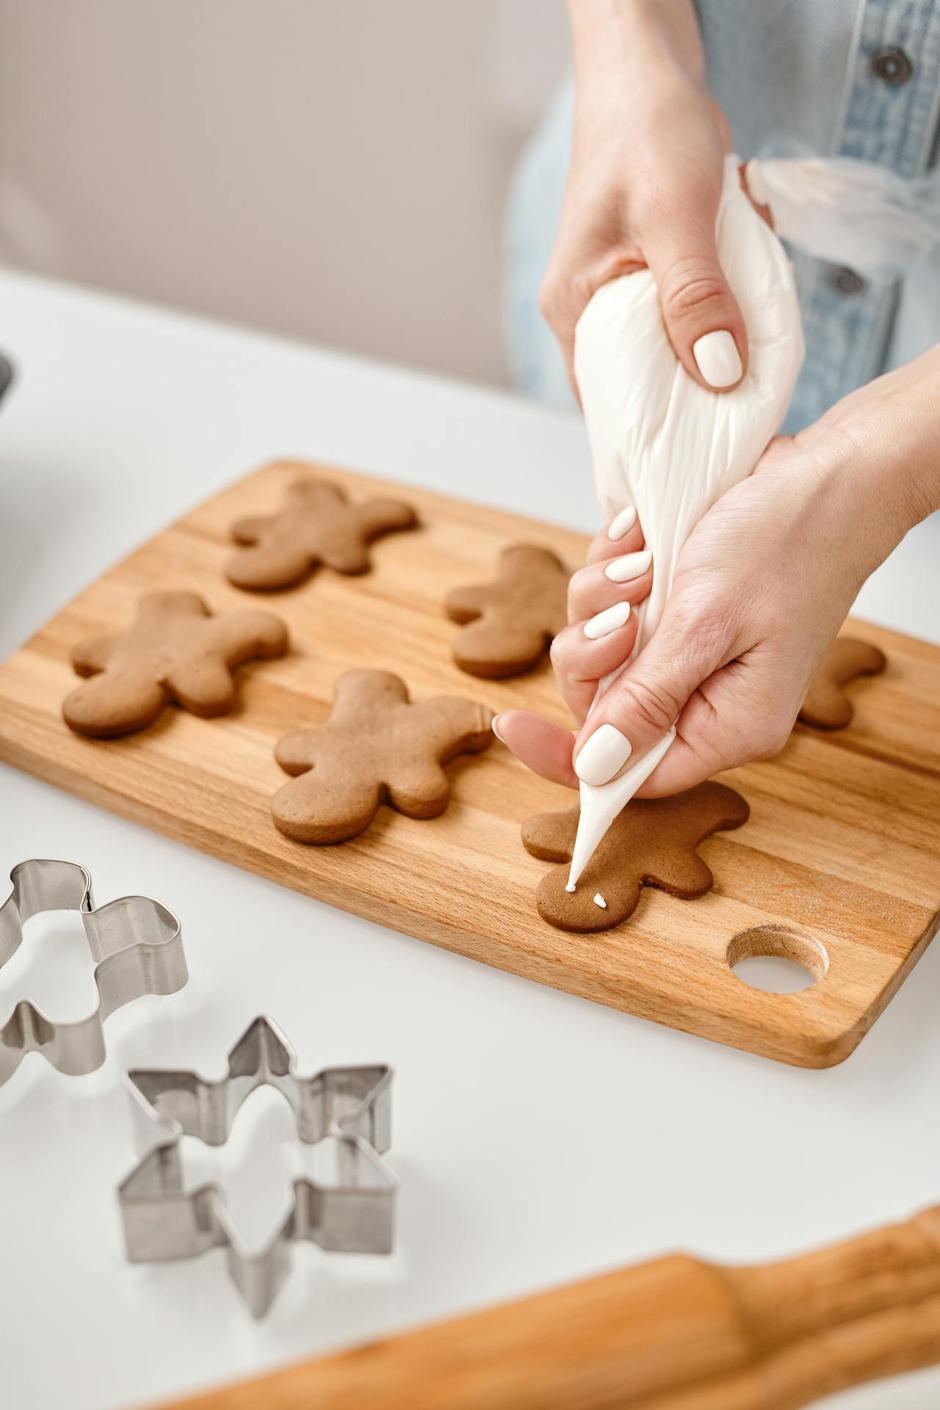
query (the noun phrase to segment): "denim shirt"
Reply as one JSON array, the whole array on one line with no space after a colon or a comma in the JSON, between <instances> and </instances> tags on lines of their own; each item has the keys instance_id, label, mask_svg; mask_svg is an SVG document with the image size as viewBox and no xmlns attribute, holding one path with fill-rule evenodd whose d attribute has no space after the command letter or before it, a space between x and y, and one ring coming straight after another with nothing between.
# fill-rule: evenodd
<instances>
[{"instance_id":1,"label":"denim shirt","mask_svg":"<svg viewBox=\"0 0 940 1410\"><path fill-rule=\"evenodd\" d=\"M936 164L940 105L940 0L697 0L710 89L729 117L736 151L743 159L762 154L842 155L884 165L907 177L921 176ZM808 354L785 425L792 432L812 421L849 391L940 341L940 256L935 252L912 266L901 280L863 280L855 271L796 255L795 264ZM538 289L554 241L568 161L573 92L567 83L524 153L510 197L507 232L507 317L511 360L518 383L532 395L555 405L571 404L562 358L537 308Z\"/></svg>"}]
</instances>

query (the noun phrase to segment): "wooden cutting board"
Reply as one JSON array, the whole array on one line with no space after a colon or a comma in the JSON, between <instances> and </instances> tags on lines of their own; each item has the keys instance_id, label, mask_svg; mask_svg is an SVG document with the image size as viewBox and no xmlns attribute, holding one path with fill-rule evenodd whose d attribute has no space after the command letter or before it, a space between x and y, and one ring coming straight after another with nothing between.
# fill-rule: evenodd
<instances>
[{"instance_id":1,"label":"wooden cutting board","mask_svg":"<svg viewBox=\"0 0 940 1410\"><path fill-rule=\"evenodd\" d=\"M647 888L634 915L618 929L585 938L556 931L537 915L533 893L546 866L523 851L519 826L532 813L571 805L572 794L529 773L500 745L449 765L454 798L445 816L429 821L410 820L384 807L365 835L335 847L307 847L284 838L272 825L268 800L285 779L272 754L279 735L326 718L336 676L367 664L401 673L416 699L442 692L466 694L499 710L519 704L565 719L549 667L504 683L477 680L458 671L449 654L455 629L441 608L449 587L490 579L501 547L522 540L551 546L574 568L583 558L586 539L575 532L408 487L395 487L422 517L420 530L389 536L374 547L372 573L354 579L323 570L299 589L264 596L239 592L223 576L233 519L275 511L298 466L279 462L247 477L158 535L85 590L0 668L0 757L86 799L261 875L417 937L571 993L765 1056L805 1066L827 1067L848 1057L920 956L940 923L940 649L858 621L851 629L887 652L888 671L854 686L855 720L847 730L826 735L800 726L781 755L724 776L749 799L752 817L741 830L707 839L700 851L717 877L713 892L689 902ZM287 658L242 667L239 710L209 722L171 708L148 730L113 742L78 738L62 723L59 705L76 681L67 658L75 642L129 624L139 595L155 588L196 589L216 611L262 604L288 621L293 645ZM763 952L799 959L818 979L796 994L769 994L746 985L728 963ZM390 492L388 481L312 466L356 496Z\"/></svg>"}]
</instances>

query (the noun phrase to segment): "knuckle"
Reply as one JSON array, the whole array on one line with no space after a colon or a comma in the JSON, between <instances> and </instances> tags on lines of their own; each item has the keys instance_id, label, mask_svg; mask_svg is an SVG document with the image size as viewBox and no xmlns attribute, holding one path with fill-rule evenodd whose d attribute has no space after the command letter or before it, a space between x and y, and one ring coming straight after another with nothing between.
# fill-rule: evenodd
<instances>
[{"instance_id":1,"label":"knuckle","mask_svg":"<svg viewBox=\"0 0 940 1410\"><path fill-rule=\"evenodd\" d=\"M668 686L634 676L625 686L627 698L625 702L635 721L653 731L662 732L669 728L680 712L682 703Z\"/></svg>"},{"instance_id":2,"label":"knuckle","mask_svg":"<svg viewBox=\"0 0 940 1410\"><path fill-rule=\"evenodd\" d=\"M663 306L667 313L674 318L680 318L703 315L717 310L725 302L727 291L720 270L707 260L688 258L674 264L662 282L661 295Z\"/></svg>"}]
</instances>

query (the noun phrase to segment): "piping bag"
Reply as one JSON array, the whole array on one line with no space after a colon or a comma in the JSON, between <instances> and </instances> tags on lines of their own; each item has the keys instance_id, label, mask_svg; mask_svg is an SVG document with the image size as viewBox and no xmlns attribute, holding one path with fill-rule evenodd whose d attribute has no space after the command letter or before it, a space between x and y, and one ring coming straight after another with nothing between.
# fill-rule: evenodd
<instances>
[{"instance_id":1,"label":"piping bag","mask_svg":"<svg viewBox=\"0 0 940 1410\"><path fill-rule=\"evenodd\" d=\"M748 371L738 387L722 394L701 388L679 363L666 334L656 287L648 269L614 279L595 292L576 327L574 366L588 433L599 500L608 519L629 504L634 505L653 561L653 583L650 595L637 611L638 631L633 656L643 649L660 621L681 549L703 515L731 487L751 473L786 413L804 353L800 314L791 263L779 239L756 212L740 184L738 158L728 156L715 229L720 262L741 309L749 339ZM656 744L615 779L601 786L580 782L580 817L568 881L570 892L613 821L660 762L676 737L675 725ZM600 680L592 709L624 667Z\"/></svg>"}]
</instances>

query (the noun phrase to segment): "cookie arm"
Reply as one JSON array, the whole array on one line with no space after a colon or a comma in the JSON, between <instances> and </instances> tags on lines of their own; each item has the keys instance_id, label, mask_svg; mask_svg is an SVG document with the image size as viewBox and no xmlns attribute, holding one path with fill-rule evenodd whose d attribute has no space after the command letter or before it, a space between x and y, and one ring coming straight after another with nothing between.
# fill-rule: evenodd
<instances>
[{"instance_id":1,"label":"cookie arm","mask_svg":"<svg viewBox=\"0 0 940 1410\"><path fill-rule=\"evenodd\" d=\"M413 714L421 723L420 738L428 756L444 763L462 753L480 752L491 745L494 737L490 728L494 713L481 704L461 697L436 697L413 707Z\"/></svg>"},{"instance_id":2,"label":"cookie arm","mask_svg":"<svg viewBox=\"0 0 940 1410\"><path fill-rule=\"evenodd\" d=\"M270 516L250 516L239 519L231 526L230 533L235 542L241 545L253 545L261 540L271 522Z\"/></svg>"},{"instance_id":3,"label":"cookie arm","mask_svg":"<svg viewBox=\"0 0 940 1410\"><path fill-rule=\"evenodd\" d=\"M480 617L492 600L493 594L491 585L470 585L451 589L445 600L445 611L450 620L461 625L470 622Z\"/></svg>"},{"instance_id":4,"label":"cookie arm","mask_svg":"<svg viewBox=\"0 0 940 1410\"><path fill-rule=\"evenodd\" d=\"M559 863L570 861L578 822L578 808L557 813L546 813L534 815L523 822L521 833L523 847L536 859Z\"/></svg>"},{"instance_id":5,"label":"cookie arm","mask_svg":"<svg viewBox=\"0 0 940 1410\"><path fill-rule=\"evenodd\" d=\"M319 731L308 729L292 731L278 739L274 752L277 763L284 771L292 776L297 776L312 768L316 760L316 747Z\"/></svg>"},{"instance_id":6,"label":"cookie arm","mask_svg":"<svg viewBox=\"0 0 940 1410\"><path fill-rule=\"evenodd\" d=\"M92 676L106 669L113 650L114 638L109 636L93 637L78 643L71 651L71 664L78 675L85 677Z\"/></svg>"},{"instance_id":7,"label":"cookie arm","mask_svg":"<svg viewBox=\"0 0 940 1410\"><path fill-rule=\"evenodd\" d=\"M378 497L369 500L358 506L356 512L360 529L367 542L387 533L405 530L417 526L417 516L410 505L394 499Z\"/></svg>"}]
</instances>

